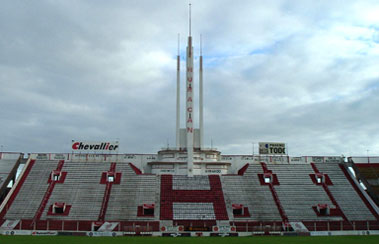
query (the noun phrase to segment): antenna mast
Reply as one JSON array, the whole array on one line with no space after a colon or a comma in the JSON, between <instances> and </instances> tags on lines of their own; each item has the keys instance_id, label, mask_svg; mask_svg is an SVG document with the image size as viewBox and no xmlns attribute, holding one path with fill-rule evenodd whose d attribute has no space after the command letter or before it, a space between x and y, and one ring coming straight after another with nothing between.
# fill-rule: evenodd
<instances>
[{"instance_id":1,"label":"antenna mast","mask_svg":"<svg viewBox=\"0 0 379 244\"><path fill-rule=\"evenodd\" d=\"M178 32L178 45L177 64L177 84L176 111L176 148L179 149L180 147L180 35Z\"/></svg>"},{"instance_id":2,"label":"antenna mast","mask_svg":"<svg viewBox=\"0 0 379 244\"><path fill-rule=\"evenodd\" d=\"M202 36L200 33L200 50L199 69L199 128L200 134L199 132L200 142L200 149L203 149L204 145L204 131L203 112L203 66L202 47Z\"/></svg>"},{"instance_id":3,"label":"antenna mast","mask_svg":"<svg viewBox=\"0 0 379 244\"><path fill-rule=\"evenodd\" d=\"M189 36L191 36L191 3L189 3Z\"/></svg>"}]
</instances>

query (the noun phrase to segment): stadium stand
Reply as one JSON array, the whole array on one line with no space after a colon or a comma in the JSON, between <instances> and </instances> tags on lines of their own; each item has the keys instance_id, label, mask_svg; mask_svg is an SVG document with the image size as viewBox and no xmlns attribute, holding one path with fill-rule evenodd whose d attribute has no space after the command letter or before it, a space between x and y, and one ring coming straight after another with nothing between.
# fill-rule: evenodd
<instances>
[{"instance_id":1,"label":"stadium stand","mask_svg":"<svg viewBox=\"0 0 379 244\"><path fill-rule=\"evenodd\" d=\"M112 230L131 232L159 231L170 226L180 226L185 231L211 231L214 226L229 226L239 232L248 231L281 231L290 229L296 223L303 225L310 231L343 230L379 230L377 207L373 207L371 201L352 177L344 164L333 162L311 162L294 164L262 162L258 163L247 163L236 174L214 175L196 175L192 177L168 174L161 175L145 174L137 166L127 162L91 161L79 162L67 160L29 159L14 186L1 206L0 225L7 220L20 221L13 229L32 230L97 231L105 223L114 223Z\"/></svg>"}]
</instances>

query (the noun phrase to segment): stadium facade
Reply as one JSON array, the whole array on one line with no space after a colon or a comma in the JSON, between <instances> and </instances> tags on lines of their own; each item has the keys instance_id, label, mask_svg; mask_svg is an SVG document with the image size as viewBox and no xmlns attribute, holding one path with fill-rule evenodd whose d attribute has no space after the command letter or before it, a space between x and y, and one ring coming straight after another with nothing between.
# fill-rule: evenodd
<instances>
[{"instance_id":1,"label":"stadium facade","mask_svg":"<svg viewBox=\"0 0 379 244\"><path fill-rule=\"evenodd\" d=\"M203 104L203 60L200 50L199 67L199 128L194 128L195 115L194 100L194 55L190 28L186 49L185 116L185 128L180 128L180 56L178 51L177 62L176 143L175 148L164 148L156 154L117 154L118 142L98 142L72 141L72 153L0 153L0 191L2 203L0 207L0 234L52 234L65 233L90 235L244 235L277 233L316 234L379 234L378 184L379 158L357 157L346 159L342 157L318 156L293 157L286 155L284 143L264 143L258 155L223 155L217 149L204 147ZM25 165L16 180L16 173L20 164ZM10 181L14 182L11 189L7 188Z\"/></svg>"}]
</instances>

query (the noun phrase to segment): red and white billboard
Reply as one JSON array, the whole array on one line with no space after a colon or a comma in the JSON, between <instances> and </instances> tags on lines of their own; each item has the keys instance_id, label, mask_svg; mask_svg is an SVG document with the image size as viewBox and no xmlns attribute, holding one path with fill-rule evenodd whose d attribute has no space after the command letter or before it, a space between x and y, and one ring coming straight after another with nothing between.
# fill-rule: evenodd
<instances>
[{"instance_id":1,"label":"red and white billboard","mask_svg":"<svg viewBox=\"0 0 379 244\"><path fill-rule=\"evenodd\" d=\"M72 144L72 149L75 153L77 151L84 152L91 152L89 151L98 152L104 152L102 151L111 152L117 152L119 148L119 142L117 141L109 142L111 141L105 142L99 142L79 141L74 141L73 139Z\"/></svg>"}]
</instances>

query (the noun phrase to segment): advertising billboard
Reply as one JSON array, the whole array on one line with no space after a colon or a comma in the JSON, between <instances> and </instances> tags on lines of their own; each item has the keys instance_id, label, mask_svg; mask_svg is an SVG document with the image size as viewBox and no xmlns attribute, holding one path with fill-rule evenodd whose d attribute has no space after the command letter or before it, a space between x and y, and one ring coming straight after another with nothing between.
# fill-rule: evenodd
<instances>
[{"instance_id":1,"label":"advertising billboard","mask_svg":"<svg viewBox=\"0 0 379 244\"><path fill-rule=\"evenodd\" d=\"M81 141L77 141L73 140L72 143L72 150L75 152L117 152L119 148L119 142L117 141L109 141L97 142Z\"/></svg>"},{"instance_id":2,"label":"advertising billboard","mask_svg":"<svg viewBox=\"0 0 379 244\"><path fill-rule=\"evenodd\" d=\"M286 153L285 143L277 142L259 142L259 154L268 155L285 155Z\"/></svg>"}]
</instances>

